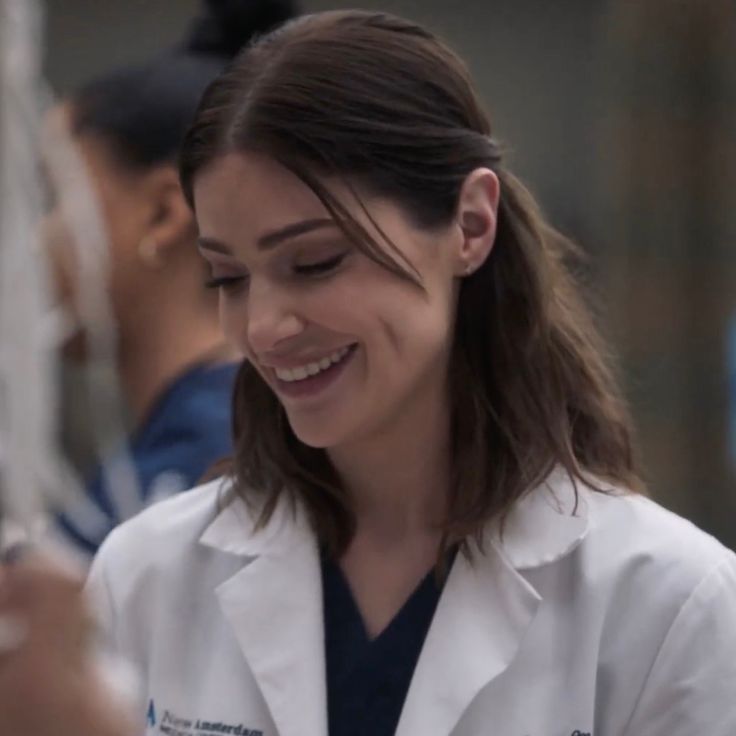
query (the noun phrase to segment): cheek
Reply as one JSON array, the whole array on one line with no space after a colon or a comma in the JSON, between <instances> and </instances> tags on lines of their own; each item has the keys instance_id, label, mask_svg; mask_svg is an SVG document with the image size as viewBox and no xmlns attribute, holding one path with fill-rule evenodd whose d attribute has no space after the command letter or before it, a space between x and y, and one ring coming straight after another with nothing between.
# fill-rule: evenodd
<instances>
[{"instance_id":1,"label":"cheek","mask_svg":"<svg viewBox=\"0 0 736 736\"><path fill-rule=\"evenodd\" d=\"M429 381L440 380L446 369L447 359L451 349L453 315L450 302L439 295L433 299L413 289L411 293L395 293L385 292L369 304L363 305L370 316L370 328L366 327L361 337L365 337L367 376L385 398L395 400L398 392L402 394L414 391L416 387Z\"/></svg>"}]
</instances>

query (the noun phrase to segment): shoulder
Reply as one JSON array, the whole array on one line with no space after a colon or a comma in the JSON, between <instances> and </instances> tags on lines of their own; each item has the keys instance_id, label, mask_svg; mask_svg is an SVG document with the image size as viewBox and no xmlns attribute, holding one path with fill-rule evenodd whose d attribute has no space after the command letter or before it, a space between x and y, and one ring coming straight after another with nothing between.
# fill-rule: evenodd
<instances>
[{"instance_id":1,"label":"shoulder","mask_svg":"<svg viewBox=\"0 0 736 736\"><path fill-rule=\"evenodd\" d=\"M576 499L573 485L559 476L524 499L512 521L506 555L541 600L534 636L536 658L551 640L574 642L574 650L586 653L577 658L570 656L570 668L585 667L586 656L594 657L594 671L587 674L596 682L597 718L601 724L616 723L615 733L698 734L709 720L704 709L722 710L736 686L736 640L732 623L736 615L736 556L715 538L646 497L594 482L604 493L578 483ZM652 723L666 714L666 727L654 729ZM621 728L622 721L631 723L631 728Z\"/></svg>"},{"instance_id":2,"label":"shoulder","mask_svg":"<svg viewBox=\"0 0 736 736\"><path fill-rule=\"evenodd\" d=\"M228 448L230 444L231 397L237 366L228 364L220 366L193 370L181 377L168 389L155 408L144 427L136 438L135 445L145 447L170 446L172 442L190 443L194 440L201 442L214 442L220 446L226 441Z\"/></svg>"},{"instance_id":3,"label":"shoulder","mask_svg":"<svg viewBox=\"0 0 736 736\"><path fill-rule=\"evenodd\" d=\"M196 373L179 380L159 403L142 428L133 438L131 449L140 478L144 497L164 497L200 482L203 476L214 464L232 453L231 407L232 381L236 367L227 365Z\"/></svg>"},{"instance_id":4,"label":"shoulder","mask_svg":"<svg viewBox=\"0 0 736 736\"><path fill-rule=\"evenodd\" d=\"M514 567L549 593L560 584L560 574L564 571L577 599L594 599L600 604L621 611L620 601L647 602L647 611L671 619L701 583L721 569L736 564L736 556L715 538L648 498L601 482L591 482L591 486L571 482L564 473L556 473L518 503L510 516L503 543L506 556Z\"/></svg>"},{"instance_id":5,"label":"shoulder","mask_svg":"<svg viewBox=\"0 0 736 736\"><path fill-rule=\"evenodd\" d=\"M203 542L203 537L224 518L242 539L249 539L254 525L247 523L247 506L232 496L230 485L220 479L155 504L113 530L101 547L93 562L86 585L88 599L96 620L101 639L109 649L144 672L159 639L163 642L176 628L174 621L182 621L198 612L207 619L214 616L215 589L243 566L243 557L235 554L219 554ZM232 513L233 507L238 509L237 516Z\"/></svg>"},{"instance_id":6,"label":"shoulder","mask_svg":"<svg viewBox=\"0 0 736 736\"><path fill-rule=\"evenodd\" d=\"M228 488L227 482L220 478L207 483L150 506L128 521L120 525L113 531L101 550L100 554L110 554L110 551L124 549L130 546L132 542L178 540L179 544L185 544L203 531L216 515Z\"/></svg>"},{"instance_id":7,"label":"shoulder","mask_svg":"<svg viewBox=\"0 0 736 736\"><path fill-rule=\"evenodd\" d=\"M247 539L255 525L249 518L247 506L237 499L233 499L229 482L218 479L155 504L113 530L101 547L93 563L91 581L104 581L105 586L118 598L123 598L147 584L167 588L180 584L185 577L201 568L208 558L208 548L200 543L204 534L221 516L231 514L230 506L237 506L237 523L242 537Z\"/></svg>"},{"instance_id":8,"label":"shoulder","mask_svg":"<svg viewBox=\"0 0 736 736\"><path fill-rule=\"evenodd\" d=\"M591 493L587 499L590 506L590 529L571 562L582 572L577 592L603 613L600 648L601 662L637 681L644 675L636 667L652 667L670 657L672 664L671 674L677 669L683 677L707 664L709 671L728 672L728 677L733 680L736 637L724 627L723 621L736 617L736 555L717 540L688 521L641 495ZM630 663L621 662L624 651L630 653Z\"/></svg>"},{"instance_id":9,"label":"shoulder","mask_svg":"<svg viewBox=\"0 0 736 736\"><path fill-rule=\"evenodd\" d=\"M736 613L736 556L713 537L644 496L630 495L591 495L591 530L578 551L584 568L595 570L600 580L593 588L596 603L604 611L598 648L601 670L607 673L612 703L616 691L639 693L625 734L652 732L682 735L700 732L705 724L713 726L712 713L719 712L724 719L712 733L730 734L736 722L736 713L731 705L736 684L736 637L732 626Z\"/></svg>"},{"instance_id":10,"label":"shoulder","mask_svg":"<svg viewBox=\"0 0 736 736\"><path fill-rule=\"evenodd\" d=\"M733 553L713 537L650 499L593 478L587 485L578 480L572 481L563 470L554 472L539 486L518 501L510 513L503 529L502 547L512 565L521 570L540 569L558 561L573 559L584 565L586 570L597 580L603 580L619 574L653 572L676 569L683 585L693 582L726 559L733 559Z\"/></svg>"},{"instance_id":11,"label":"shoulder","mask_svg":"<svg viewBox=\"0 0 736 736\"><path fill-rule=\"evenodd\" d=\"M585 543L587 553L604 565L606 558L610 560L613 574L631 574L648 580L656 578L685 597L707 576L723 566L733 564L736 559L733 553L716 539L687 520L668 510L649 498L636 494L616 492L605 494L586 491L586 500L590 507L590 528Z\"/></svg>"}]
</instances>

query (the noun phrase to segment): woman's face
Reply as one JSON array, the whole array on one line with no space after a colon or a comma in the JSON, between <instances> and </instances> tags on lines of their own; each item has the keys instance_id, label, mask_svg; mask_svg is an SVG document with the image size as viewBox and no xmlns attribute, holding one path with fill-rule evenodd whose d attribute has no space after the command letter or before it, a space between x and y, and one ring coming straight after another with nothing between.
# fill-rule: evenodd
<instances>
[{"instance_id":1,"label":"woman's face","mask_svg":"<svg viewBox=\"0 0 736 736\"><path fill-rule=\"evenodd\" d=\"M365 195L362 200L376 223L417 270L425 289L401 279L368 258L345 238L314 193L295 176L270 159L254 154L230 153L199 174L194 189L201 253L211 266L212 284L220 288L220 315L226 335L242 351L282 402L295 434L309 446L329 448L371 438L400 417L416 413L417 405L444 395L457 296L457 255L463 236L456 224L429 232L416 228L395 204ZM331 190L381 244L379 233L345 191L334 185Z\"/></svg>"}]
</instances>

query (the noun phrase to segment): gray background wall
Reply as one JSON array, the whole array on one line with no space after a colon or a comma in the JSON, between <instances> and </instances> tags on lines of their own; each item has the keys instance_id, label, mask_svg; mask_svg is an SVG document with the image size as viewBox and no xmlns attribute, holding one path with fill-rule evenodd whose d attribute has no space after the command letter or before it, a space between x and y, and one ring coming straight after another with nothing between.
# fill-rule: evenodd
<instances>
[{"instance_id":1,"label":"gray background wall","mask_svg":"<svg viewBox=\"0 0 736 736\"><path fill-rule=\"evenodd\" d=\"M422 21L449 40L467 59L482 91L498 135L509 145L514 169L531 184L560 223L587 233L595 219L595 154L597 128L605 112L605 97L601 77L602 28L606 4L600 0L461 0L452 4L442 0L364 0L354 4L364 8L389 10ZM48 0L48 75L57 90L63 91L94 72L142 57L178 40L198 4L192 0ZM337 0L306 0L302 5L308 12L353 5Z\"/></svg>"}]
</instances>

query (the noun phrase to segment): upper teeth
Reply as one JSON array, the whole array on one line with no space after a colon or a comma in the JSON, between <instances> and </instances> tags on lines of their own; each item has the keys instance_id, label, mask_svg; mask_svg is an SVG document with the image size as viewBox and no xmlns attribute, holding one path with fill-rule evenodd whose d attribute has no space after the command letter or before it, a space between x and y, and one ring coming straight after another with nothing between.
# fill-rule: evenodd
<instances>
[{"instance_id":1,"label":"upper teeth","mask_svg":"<svg viewBox=\"0 0 736 736\"><path fill-rule=\"evenodd\" d=\"M330 355L318 361L312 362L295 368L275 369L276 377L282 381L289 382L300 381L310 376L314 376L342 360L349 351L351 347L345 347L336 351Z\"/></svg>"}]
</instances>

